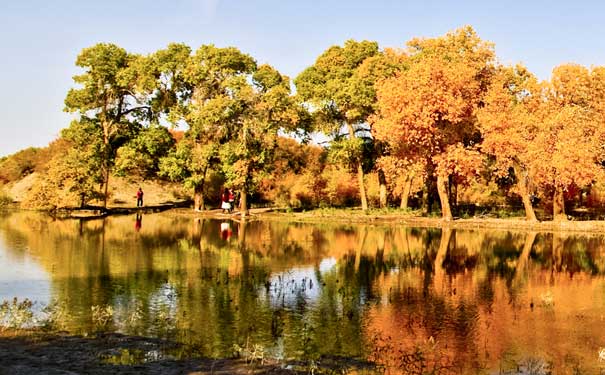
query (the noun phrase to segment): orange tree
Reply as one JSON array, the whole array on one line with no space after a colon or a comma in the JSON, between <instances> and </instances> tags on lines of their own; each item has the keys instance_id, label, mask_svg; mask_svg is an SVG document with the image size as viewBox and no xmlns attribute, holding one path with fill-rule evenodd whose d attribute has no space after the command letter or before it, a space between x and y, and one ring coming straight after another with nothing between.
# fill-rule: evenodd
<instances>
[{"instance_id":1,"label":"orange tree","mask_svg":"<svg viewBox=\"0 0 605 375\"><path fill-rule=\"evenodd\" d=\"M424 160L415 160L407 158L405 153L398 153L387 145L385 154L378 158L377 163L380 169L385 175L394 196L400 196L400 209L408 209L409 196L415 186L419 191L426 178L426 166L421 162Z\"/></svg>"},{"instance_id":2,"label":"orange tree","mask_svg":"<svg viewBox=\"0 0 605 375\"><path fill-rule=\"evenodd\" d=\"M376 137L389 143L396 148L405 147L414 159L422 159L432 166L433 174L437 181L437 189L441 203L443 219L452 219L448 193L450 181L463 182L477 173L481 163L476 145L480 140L480 134L477 128L475 113L492 75L494 55L492 45L481 40L471 27L465 27L442 37L430 39L413 39L408 43L409 67L401 71L394 77L379 82L377 88L378 112L373 121Z\"/></svg>"},{"instance_id":3,"label":"orange tree","mask_svg":"<svg viewBox=\"0 0 605 375\"><path fill-rule=\"evenodd\" d=\"M566 220L564 195L574 187L582 188L589 186L597 179L602 177L602 142L604 133L601 127L603 97L599 95L602 82L600 69L596 69L592 72L586 68L575 64L567 64L554 68L550 82L545 82L541 111L540 115L542 119L535 140L532 144L532 157L536 165L536 180L543 190L553 194L553 220Z\"/></svg>"},{"instance_id":4,"label":"orange tree","mask_svg":"<svg viewBox=\"0 0 605 375\"><path fill-rule=\"evenodd\" d=\"M515 186L513 191L522 198L527 220L537 221L530 198L532 182L539 161L535 159L535 142L541 120L539 114L542 101L542 90L536 78L525 68L520 66L506 68L500 68L484 98L484 106L478 110L479 123L483 139L481 146L482 151L494 159L494 173L500 177L507 177L511 168L514 173Z\"/></svg>"},{"instance_id":5,"label":"orange tree","mask_svg":"<svg viewBox=\"0 0 605 375\"><path fill-rule=\"evenodd\" d=\"M382 80L393 76L399 71L406 68L407 64L407 56L395 50L387 48L376 55L366 58L356 70L354 76L358 93L364 93L360 96L365 99L372 107L372 114L368 116L367 123L372 141L368 155L369 163L376 170L379 182L379 203L381 208L387 207L387 178L389 181L389 186L396 188L397 186L398 175L391 173L394 169L388 162L394 159L389 157L391 151L387 143L376 139L370 120L376 110L377 105L376 100L376 83Z\"/></svg>"}]
</instances>

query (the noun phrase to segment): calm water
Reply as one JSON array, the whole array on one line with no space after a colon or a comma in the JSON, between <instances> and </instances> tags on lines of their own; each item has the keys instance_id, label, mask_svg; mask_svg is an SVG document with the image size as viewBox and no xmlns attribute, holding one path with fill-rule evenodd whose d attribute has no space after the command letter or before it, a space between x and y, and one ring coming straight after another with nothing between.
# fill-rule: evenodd
<instances>
[{"instance_id":1,"label":"calm water","mask_svg":"<svg viewBox=\"0 0 605 375\"><path fill-rule=\"evenodd\" d=\"M91 307L113 308L107 329L131 334L173 338L184 344L186 355L221 357L234 355L234 345L261 345L268 357L307 360L343 356L374 361L384 366L387 373L509 373L599 373L605 366L598 356L605 343L605 237L498 231L462 231L416 228L394 225L297 224L253 221L245 224L231 221L202 220L160 214L117 217L91 221L56 220L40 214L19 212L0 214L0 300L15 297L34 299L39 307L52 301L61 312L63 328L75 333L95 332L100 327Z\"/></svg>"}]
</instances>

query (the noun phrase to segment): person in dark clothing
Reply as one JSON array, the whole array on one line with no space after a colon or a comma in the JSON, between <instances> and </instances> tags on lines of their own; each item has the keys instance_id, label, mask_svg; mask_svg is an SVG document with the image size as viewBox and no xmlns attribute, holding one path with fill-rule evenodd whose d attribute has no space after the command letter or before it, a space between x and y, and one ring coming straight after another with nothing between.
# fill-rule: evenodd
<instances>
[{"instance_id":1,"label":"person in dark clothing","mask_svg":"<svg viewBox=\"0 0 605 375\"><path fill-rule=\"evenodd\" d=\"M137 207L142 207L143 205L143 196L144 194L141 187L140 186L136 194L137 200Z\"/></svg>"}]
</instances>

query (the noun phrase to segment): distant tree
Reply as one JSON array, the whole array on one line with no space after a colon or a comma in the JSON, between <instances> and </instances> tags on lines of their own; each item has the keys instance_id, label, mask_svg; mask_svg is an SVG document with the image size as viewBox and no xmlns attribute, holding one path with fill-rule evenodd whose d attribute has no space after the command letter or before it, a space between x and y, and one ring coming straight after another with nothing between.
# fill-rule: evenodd
<instances>
[{"instance_id":1,"label":"distant tree","mask_svg":"<svg viewBox=\"0 0 605 375\"><path fill-rule=\"evenodd\" d=\"M452 220L449 195L449 186L452 181L463 182L477 174L481 164L480 157L476 147L481 138L476 125L475 112L488 85L493 69L492 65L494 57L492 45L481 40L470 26L434 39L413 39L408 44L409 66L394 77L381 81L378 86L378 102L380 110L374 121L376 138L390 142L395 147L406 147L415 160L425 160L432 165L437 182L437 189L441 203L443 219Z\"/></svg>"},{"instance_id":2,"label":"distant tree","mask_svg":"<svg viewBox=\"0 0 605 375\"><path fill-rule=\"evenodd\" d=\"M325 164L325 149L315 145L306 144L289 137L279 136L277 142L270 173L262 179L261 184L257 190L263 199L272 201L276 204L292 207L312 207L319 204L321 187L324 181L320 177Z\"/></svg>"},{"instance_id":3,"label":"distant tree","mask_svg":"<svg viewBox=\"0 0 605 375\"><path fill-rule=\"evenodd\" d=\"M146 65L142 62L143 57L127 53L124 49L112 44L100 43L94 46L83 49L77 58L76 65L84 69L84 73L74 77L74 82L80 87L70 89L65 100L65 111L79 114L79 118L70 125L71 133L87 131L92 127L99 129L92 134L98 134L101 146L97 149L100 162L104 191L103 206L107 207L107 196L109 179L117 149L131 137L140 125L140 121L151 118L151 106L144 100L148 97L139 90L141 74L139 67Z\"/></svg>"},{"instance_id":4,"label":"distant tree","mask_svg":"<svg viewBox=\"0 0 605 375\"><path fill-rule=\"evenodd\" d=\"M512 168L516 182L514 192L521 197L524 207L527 221L537 221L532 205L531 199L532 191L530 187L533 183L538 163L543 162L535 160L535 147L536 137L540 128L540 108L542 101L542 89L535 77L523 65L509 68L500 68L484 99L485 106L479 109L478 113L479 123L483 138L481 150L495 159L494 171L498 177L506 177Z\"/></svg>"},{"instance_id":5,"label":"distant tree","mask_svg":"<svg viewBox=\"0 0 605 375\"><path fill-rule=\"evenodd\" d=\"M398 154L391 150L388 155L381 156L377 161L390 184L391 190L395 195L399 195L400 201L399 207L402 209L407 209L410 195L414 186L421 190L421 186L425 182L427 169L421 160L415 160L408 158L403 154Z\"/></svg>"},{"instance_id":6,"label":"distant tree","mask_svg":"<svg viewBox=\"0 0 605 375\"><path fill-rule=\"evenodd\" d=\"M232 47L220 48L210 45L203 45L188 60L183 72L182 95L177 97L180 108L178 112L180 120L186 122L189 126L184 138L173 152L160 163L161 173L173 179L181 179L194 190L194 210L204 209L204 189L207 176L211 171L220 170L228 186L240 191L242 215L247 215L247 197L254 189L270 165L279 130L288 131L296 130L304 117L305 110L291 98L289 79L267 65L258 67L253 58Z\"/></svg>"},{"instance_id":7,"label":"distant tree","mask_svg":"<svg viewBox=\"0 0 605 375\"><path fill-rule=\"evenodd\" d=\"M206 198L205 200L206 183L213 172L212 167L218 166L218 155L217 144L209 143L202 143L196 140L188 133L186 137L177 143L176 147L160 160L159 167L159 174L167 178L172 181L184 182L184 186L194 191L194 211L200 211L206 209Z\"/></svg>"},{"instance_id":8,"label":"distant tree","mask_svg":"<svg viewBox=\"0 0 605 375\"><path fill-rule=\"evenodd\" d=\"M262 65L245 81L242 76L239 80L231 82L229 99L226 103L232 116L228 122L216 123L216 127L222 127L229 136L219 151L222 169L224 173L228 184L240 191L240 209L244 217L247 213L248 208L247 199L248 194L254 190L271 167L278 139L278 131L283 130L288 131L296 128L304 117L304 109L298 105L290 94L290 82L288 77L282 75L275 69L267 65Z\"/></svg>"},{"instance_id":9,"label":"distant tree","mask_svg":"<svg viewBox=\"0 0 605 375\"><path fill-rule=\"evenodd\" d=\"M16 181L38 170L42 164L48 161L45 157L44 152L38 148L30 147L3 158L0 161L0 183L7 183Z\"/></svg>"},{"instance_id":10,"label":"distant tree","mask_svg":"<svg viewBox=\"0 0 605 375\"><path fill-rule=\"evenodd\" d=\"M362 94L358 96L368 104L372 106L372 113L368 115L366 120L371 137L371 142L366 142L363 144L365 153L362 156L366 162L365 165L370 166L376 170L378 176L379 188L379 204L381 208L387 207L387 198L388 192L387 185L387 173L384 168L385 164L378 161L383 157L391 155L391 149L388 143L375 137L375 132L372 128L373 121L371 120L378 108L376 93L376 87L379 82L385 79L395 76L398 72L407 68L408 58L406 54L390 49L385 49L376 55L366 58L360 66L355 70L356 92ZM399 174L390 176L392 186L394 181L398 178Z\"/></svg>"},{"instance_id":11,"label":"distant tree","mask_svg":"<svg viewBox=\"0 0 605 375\"><path fill-rule=\"evenodd\" d=\"M533 159L536 163L536 180L545 190L553 192L553 220L566 220L564 193L575 186L582 188L589 186L597 179L602 179L603 143L605 132L602 128L602 104L604 99L595 94L594 88L604 84L598 80L600 75L591 73L587 68L572 63L556 67L553 71L551 79L545 86L542 115L543 119L534 143Z\"/></svg>"},{"instance_id":12,"label":"distant tree","mask_svg":"<svg viewBox=\"0 0 605 375\"><path fill-rule=\"evenodd\" d=\"M75 130L71 127L62 130L62 137L51 143L48 148L48 159L43 172L22 202L24 207L35 208L82 207L92 199L97 199L102 197L97 188L103 181L100 153L102 147L101 138L98 133L99 128L90 123L88 128ZM79 122L79 127L88 122Z\"/></svg>"},{"instance_id":13,"label":"distant tree","mask_svg":"<svg viewBox=\"0 0 605 375\"><path fill-rule=\"evenodd\" d=\"M194 210L201 210L205 208L205 201L204 192L208 175L211 171L220 169L219 149L232 137L227 124L237 116L230 107L232 94L230 84L237 81L239 77L244 80L256 69L256 62L249 56L232 47L224 48L219 48L212 45L203 45L188 59L184 74L185 81L191 88L189 97L181 97L183 120L190 126L183 141L179 143L176 151L164 163L162 169L166 171L170 170L169 175L174 176L180 175L186 185L194 189Z\"/></svg>"},{"instance_id":14,"label":"distant tree","mask_svg":"<svg viewBox=\"0 0 605 375\"><path fill-rule=\"evenodd\" d=\"M357 172L360 198L362 209L367 211L368 205L364 182L364 174L363 161L365 143L370 141L370 130L367 122L368 116L374 112L375 104L374 80L370 79L372 74L360 75L360 68L368 58L379 55L378 43L374 42L349 40L342 46L332 46L322 53L313 65L304 70L295 80L298 95L309 105L315 117L318 130L337 135L336 140L340 142L337 158L347 160L353 165ZM348 138L338 136L343 126L348 132ZM371 71L366 65L362 73L367 73Z\"/></svg>"}]
</instances>

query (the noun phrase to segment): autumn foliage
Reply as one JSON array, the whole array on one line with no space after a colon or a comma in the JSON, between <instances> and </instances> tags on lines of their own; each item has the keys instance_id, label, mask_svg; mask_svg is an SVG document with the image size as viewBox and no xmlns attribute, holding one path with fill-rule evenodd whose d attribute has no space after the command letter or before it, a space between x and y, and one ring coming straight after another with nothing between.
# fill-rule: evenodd
<instances>
[{"instance_id":1,"label":"autumn foliage","mask_svg":"<svg viewBox=\"0 0 605 375\"><path fill-rule=\"evenodd\" d=\"M379 112L372 120L376 138L389 144L395 155L405 159L420 160L431 166L436 180L444 218L451 219L452 215L449 205L448 178L453 177L464 182L478 173L480 161L476 145L479 139L475 111L484 92L491 73L494 54L491 45L480 40L471 28L464 28L441 38L431 39L414 39L408 43L409 48L405 52L409 57L409 65L395 76L378 83L377 92Z\"/></svg>"},{"instance_id":2,"label":"autumn foliage","mask_svg":"<svg viewBox=\"0 0 605 375\"><path fill-rule=\"evenodd\" d=\"M239 192L244 214L248 201L303 209L322 206L396 206L422 205L428 213L438 200L444 220L460 215L458 201L467 198L467 204L482 204L467 191L490 196L486 201L522 204L527 221L535 221L539 215L565 221L574 203L600 206L605 186L605 67L585 67L570 63L555 67L549 80L541 81L522 65L504 66L497 61L494 44L481 39L470 25L438 37L411 39L402 49L380 48L376 42L350 40L326 49L293 80L234 47L201 46L196 50L179 43L147 55L132 54L113 44L100 44L83 50L76 62L83 71L66 97L66 110L80 115L62 134L63 151L56 155L30 149L0 160L0 183L9 184L33 171L43 171L47 176L35 195L58 206L69 200L83 203L100 195L90 190L107 189L110 175L144 179L164 178L184 184L194 198L194 209L201 210L216 203L218 189L225 186ZM327 139L321 147L305 144L318 132ZM547 214L533 212L537 201ZM51 199L49 191L65 192ZM184 124L182 132L173 130Z\"/></svg>"}]
</instances>

